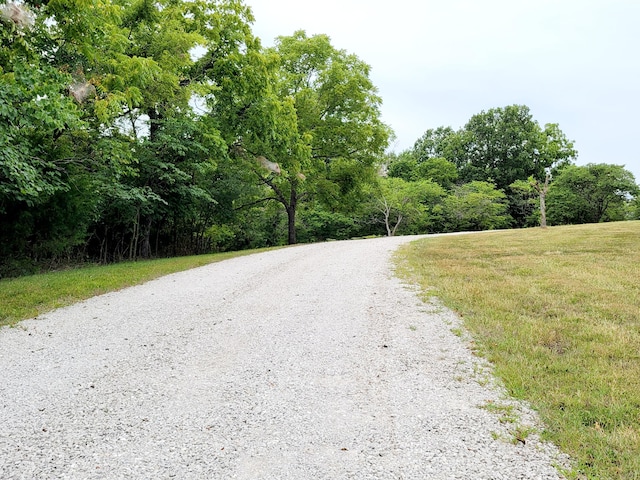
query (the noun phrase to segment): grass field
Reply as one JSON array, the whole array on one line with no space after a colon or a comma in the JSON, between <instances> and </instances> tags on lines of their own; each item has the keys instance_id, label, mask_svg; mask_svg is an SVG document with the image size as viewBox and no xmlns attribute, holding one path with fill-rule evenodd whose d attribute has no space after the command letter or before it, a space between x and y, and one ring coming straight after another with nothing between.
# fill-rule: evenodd
<instances>
[{"instance_id":1,"label":"grass field","mask_svg":"<svg viewBox=\"0 0 640 480\"><path fill-rule=\"evenodd\" d=\"M263 249L207 255L122 263L105 266L96 266L73 269L11 279L0 280L0 326L14 324L24 319L35 317L45 312L101 294L145 282L169 274L240 256L267 250Z\"/></svg>"},{"instance_id":2,"label":"grass field","mask_svg":"<svg viewBox=\"0 0 640 480\"><path fill-rule=\"evenodd\" d=\"M640 479L640 222L617 223L491 232L474 235L436 237L411 244L398 253L399 271L423 288L425 298L436 296L445 304L459 313L473 337L479 353L489 359L511 395L528 401L539 412L546 428L543 437L554 442L575 460L575 469L568 478L609 479Z\"/></svg>"}]
</instances>

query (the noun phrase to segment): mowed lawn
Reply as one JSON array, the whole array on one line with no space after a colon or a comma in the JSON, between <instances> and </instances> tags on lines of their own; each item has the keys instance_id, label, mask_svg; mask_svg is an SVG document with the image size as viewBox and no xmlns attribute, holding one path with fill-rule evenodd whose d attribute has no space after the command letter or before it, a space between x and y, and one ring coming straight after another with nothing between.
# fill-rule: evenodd
<instances>
[{"instance_id":1,"label":"mowed lawn","mask_svg":"<svg viewBox=\"0 0 640 480\"><path fill-rule=\"evenodd\" d=\"M569 478L610 479L640 479L640 222L615 223L490 232L471 235L436 237L409 244L398 252L400 271L423 288L425 298L436 297L462 316L480 354L489 359L511 395L528 401L540 414L546 428L544 436L555 443L575 460L575 470Z\"/></svg>"}]
</instances>

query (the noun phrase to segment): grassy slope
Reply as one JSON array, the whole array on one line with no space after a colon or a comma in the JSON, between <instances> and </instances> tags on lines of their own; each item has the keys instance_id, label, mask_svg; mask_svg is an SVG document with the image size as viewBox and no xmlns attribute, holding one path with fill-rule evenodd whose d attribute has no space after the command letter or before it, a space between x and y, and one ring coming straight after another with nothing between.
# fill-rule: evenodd
<instances>
[{"instance_id":1,"label":"grassy slope","mask_svg":"<svg viewBox=\"0 0 640 480\"><path fill-rule=\"evenodd\" d=\"M23 319L31 318L56 308L71 304L97 295L142 283L168 274L201 266L234 257L255 253L256 250L246 251L135 262L128 262L104 266L87 267L18 278L0 280L0 325L12 325Z\"/></svg>"},{"instance_id":2,"label":"grassy slope","mask_svg":"<svg viewBox=\"0 0 640 480\"><path fill-rule=\"evenodd\" d=\"M435 296L462 315L482 354L494 363L497 373L513 396L528 400L539 412L547 428L545 435L576 460L575 477L598 479L640 479L640 222L618 223L494 232L477 235L437 237L414 243L400 251L399 258L406 275L423 287L426 297Z\"/></svg>"}]
</instances>

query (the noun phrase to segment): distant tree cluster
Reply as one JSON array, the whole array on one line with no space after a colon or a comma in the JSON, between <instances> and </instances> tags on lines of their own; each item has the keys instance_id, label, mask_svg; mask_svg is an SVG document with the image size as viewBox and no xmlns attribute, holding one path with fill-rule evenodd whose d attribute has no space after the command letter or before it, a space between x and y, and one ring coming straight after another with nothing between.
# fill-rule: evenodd
<instances>
[{"instance_id":1,"label":"distant tree cluster","mask_svg":"<svg viewBox=\"0 0 640 480\"><path fill-rule=\"evenodd\" d=\"M603 165L573 166L576 152L557 125L538 126L525 106L511 106L477 114L459 131L444 127L427 131L412 150L396 155L384 154L393 131L380 120L381 99L370 79L370 67L355 55L334 47L326 35L307 36L303 31L278 38L273 48L264 48L251 31L252 11L240 0L83 0L78 2L29 0L0 4L0 276L15 275L76 263L117 261L373 235L491 229L534 225L540 215L540 200L547 200L549 221L554 224L638 218L635 179L622 167Z\"/></svg>"},{"instance_id":2,"label":"distant tree cluster","mask_svg":"<svg viewBox=\"0 0 640 480\"><path fill-rule=\"evenodd\" d=\"M449 127L430 129L417 141L412 149L390 158L387 166L388 182L400 180L415 185L431 182L443 187L443 194L426 208L432 213L429 220L414 218L420 225L411 227L407 214L404 232L419 230L436 231L480 230L498 228L518 228L550 224L554 225L621 220L637 217L636 198L639 192L633 175L621 166L605 164L574 165L577 153L572 142L568 140L557 124L548 124L542 127L534 120L527 106L513 105L482 112L473 116L464 127L456 131Z\"/></svg>"}]
</instances>

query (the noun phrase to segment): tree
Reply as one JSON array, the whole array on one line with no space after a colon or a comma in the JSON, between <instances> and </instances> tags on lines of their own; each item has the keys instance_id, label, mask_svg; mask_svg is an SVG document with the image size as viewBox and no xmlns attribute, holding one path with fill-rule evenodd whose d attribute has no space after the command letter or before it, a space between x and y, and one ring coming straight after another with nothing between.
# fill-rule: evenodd
<instances>
[{"instance_id":1,"label":"tree","mask_svg":"<svg viewBox=\"0 0 640 480\"><path fill-rule=\"evenodd\" d=\"M376 171L375 164L387 145L391 130L381 122L379 108L381 101L369 77L370 67L355 56L333 47L326 35L307 36L302 30L291 36L278 38L274 47L255 60L257 77L266 79L255 91L260 94L236 88L237 94L218 101L212 113L222 111L226 117L237 118L237 122L227 133L227 140L236 145L231 154L248 165L259 182L271 191L262 200L279 202L287 212L288 243L296 243L296 215L300 203L314 199L333 211L345 210L362 195L362 184L373 180ZM222 72L224 78L233 78L228 72Z\"/></svg>"},{"instance_id":2,"label":"tree","mask_svg":"<svg viewBox=\"0 0 640 480\"><path fill-rule=\"evenodd\" d=\"M426 180L431 180L446 188L450 188L458 177L458 172L455 164L441 157L431 157L418 161L412 151L405 151L391 158L387 165L387 176L394 178L401 178L407 181Z\"/></svg>"},{"instance_id":3,"label":"tree","mask_svg":"<svg viewBox=\"0 0 640 480\"><path fill-rule=\"evenodd\" d=\"M472 181L472 182L455 187L450 195L445 198L442 206L438 207L437 212L443 217L444 231L472 231L507 228L512 220L508 213L508 207L505 194L493 185L486 182Z\"/></svg>"},{"instance_id":4,"label":"tree","mask_svg":"<svg viewBox=\"0 0 640 480\"><path fill-rule=\"evenodd\" d=\"M141 94L122 109L120 120L127 121L136 160L135 176L129 178L125 184L141 194L131 197L134 203L129 218L131 229L123 234L130 236L129 258L148 257L152 254L151 241L152 234L171 244L172 253L183 252L201 253L207 249L205 233L210 226L215 187L210 181L221 157L228 153L216 125L193 112L193 99L211 94L220 88L212 74L215 69L242 58L243 52L256 47L248 25L252 18L247 8L237 1L178 2L167 0L156 2L143 0L139 2L124 2L121 27L126 33L127 42L121 50L125 61L117 71L126 85L137 85ZM143 59L144 68L132 71L127 68L128 59ZM205 51L200 61L193 61L192 52L197 46Z\"/></svg>"},{"instance_id":5,"label":"tree","mask_svg":"<svg viewBox=\"0 0 640 480\"><path fill-rule=\"evenodd\" d=\"M373 178L376 161L386 148L390 134L389 128L381 122L379 109L381 100L369 77L370 67L354 55L333 47L327 35L316 35L309 37L301 30L288 37L279 37L274 50L280 61L277 89L280 98L293 98L299 135L309 141L311 161L306 170L301 172L305 177L306 191L335 209L341 209L341 204L349 195L358 194L362 184ZM292 193L302 185L298 180L296 176L288 178ZM290 215L290 229L296 227L291 217L296 213L292 210ZM295 243L295 232L290 231L289 242Z\"/></svg>"},{"instance_id":6,"label":"tree","mask_svg":"<svg viewBox=\"0 0 640 480\"><path fill-rule=\"evenodd\" d=\"M421 179L431 180L447 189L452 187L458 178L458 171L455 164L442 157L433 157L418 163L416 167L416 176Z\"/></svg>"},{"instance_id":7,"label":"tree","mask_svg":"<svg viewBox=\"0 0 640 480\"><path fill-rule=\"evenodd\" d=\"M549 183L551 179L551 173L547 171L544 182L542 183L532 177L530 179L530 183L535 190L539 196L540 222L541 228L547 228L546 207L546 196L548 192L549 188Z\"/></svg>"},{"instance_id":8,"label":"tree","mask_svg":"<svg viewBox=\"0 0 640 480\"><path fill-rule=\"evenodd\" d=\"M88 115L96 96L96 87L81 79L77 67L83 66L76 61L96 46L107 44L105 33L112 24L114 9L111 4L95 1L83 2L82 6L59 2L30 2L23 4L6 4L2 7L0 37L0 271L29 272L33 262L56 261L56 257L70 256L72 249L85 243L88 225L95 219L97 199L96 186L111 175L106 173L121 171L122 165L115 156L110 156L114 151L92 136L91 120Z\"/></svg>"},{"instance_id":9,"label":"tree","mask_svg":"<svg viewBox=\"0 0 640 480\"><path fill-rule=\"evenodd\" d=\"M12 258L40 259L76 248L83 255L93 255L101 261L149 255L155 253L199 252L207 249L206 231L215 219L216 171L229 153L215 123L194 113L192 99L222 92L227 86L216 83L212 72L240 62L261 47L248 26L253 19L249 9L238 0L208 0L189 2L134 0L84 0L80 2L26 0L25 4L10 4L0 10L0 226L2 242L0 265ZM196 62L192 56L195 46L205 50L205 56Z\"/></svg>"},{"instance_id":10,"label":"tree","mask_svg":"<svg viewBox=\"0 0 640 480\"><path fill-rule=\"evenodd\" d=\"M275 93L267 72L267 81L253 98L245 97L246 105L240 108L242 120L228 131L225 125L220 126L226 132L227 142L231 145L230 154L236 161L240 162L258 184L266 188L257 198L246 198L240 201L244 208L271 201L279 202L285 209L287 216L287 237L290 244L296 243L296 215L299 203L307 198L310 192L307 185L307 177L313 175L315 166L312 161L308 135L300 135L298 127L297 116L294 102L292 97L281 99ZM212 111L213 115L229 108L229 104L218 99Z\"/></svg>"},{"instance_id":11,"label":"tree","mask_svg":"<svg viewBox=\"0 0 640 480\"><path fill-rule=\"evenodd\" d=\"M399 178L381 178L378 192L374 194L373 202L374 208L381 216L388 236L394 236L402 225L414 225L412 233L426 232L429 227L430 213L446 194L445 190L439 185L429 180L422 180L410 182Z\"/></svg>"},{"instance_id":12,"label":"tree","mask_svg":"<svg viewBox=\"0 0 640 480\"><path fill-rule=\"evenodd\" d=\"M360 232L358 228L355 215L328 211L321 206L308 203L300 212L300 223L298 227L298 237L299 241L312 242L325 241L329 239L338 240L344 240L357 236Z\"/></svg>"},{"instance_id":13,"label":"tree","mask_svg":"<svg viewBox=\"0 0 640 480\"><path fill-rule=\"evenodd\" d=\"M521 192L511 191L509 187L519 180L526 181L531 177L539 184L544 184L546 172L554 170L573 161L577 154L571 143L556 124L546 124L543 129L533 118L528 107L521 105L512 105L502 108L496 108L474 115L461 130L455 132L449 127L428 130L415 144L413 151L418 163L441 157L457 166L458 177L451 176L442 180L443 184L455 182L465 183L473 181L482 181L495 184L498 189L506 193L510 201L510 213L516 226L525 226L529 212L522 210L523 205L519 198Z\"/></svg>"},{"instance_id":14,"label":"tree","mask_svg":"<svg viewBox=\"0 0 640 480\"><path fill-rule=\"evenodd\" d=\"M506 191L509 185L518 180L525 180L532 176L540 181L544 179L546 169L552 168L566 162L570 162L576 155L573 145L564 135L556 124L547 124L543 130L533 118L528 107L521 105L514 105L503 108L495 108L473 116L463 129L468 133L468 143L465 147L468 156L458 166L463 180L493 181L498 189Z\"/></svg>"},{"instance_id":15,"label":"tree","mask_svg":"<svg viewBox=\"0 0 640 480\"><path fill-rule=\"evenodd\" d=\"M386 168L386 174L391 178L399 178L408 181L413 181L417 180L417 171L418 163L413 153L407 150L402 152L398 155L393 154L389 155L389 159Z\"/></svg>"},{"instance_id":16,"label":"tree","mask_svg":"<svg viewBox=\"0 0 640 480\"><path fill-rule=\"evenodd\" d=\"M255 42L248 25L252 18L249 10L240 2L233 0L212 0L191 2L114 0L105 4L117 10L109 22L82 24L101 4L96 0L94 8L81 11L77 23L62 17L60 37L64 39L71 34L68 29L81 24L87 32L102 31L110 33L99 41L92 41L90 48L66 51L66 42L55 53L62 67L73 70L83 83L95 87L95 99L83 105L91 126L90 138L95 145L112 145L109 149L102 148L98 153L126 151L126 167L96 190L102 194L100 217L91 233L91 247L99 250L101 260L166 254L199 253L208 249L205 233L212 222L215 186L212 180L220 158L228 153L215 125L194 112L194 98L204 96L219 88L208 75L209 71L230 56L239 55L252 48ZM196 46L205 52L203 61L195 61L192 54ZM62 7L60 15L68 15Z\"/></svg>"},{"instance_id":17,"label":"tree","mask_svg":"<svg viewBox=\"0 0 640 480\"><path fill-rule=\"evenodd\" d=\"M434 129L430 129L426 131L424 135L415 142L412 152L418 162L423 162L430 159L439 158L449 158L451 155L451 150L454 146L452 142L456 132L450 127L441 127Z\"/></svg>"},{"instance_id":18,"label":"tree","mask_svg":"<svg viewBox=\"0 0 640 480\"><path fill-rule=\"evenodd\" d=\"M636 195L636 197L629 203L628 207L627 218L630 220L640 220L640 195Z\"/></svg>"},{"instance_id":19,"label":"tree","mask_svg":"<svg viewBox=\"0 0 640 480\"><path fill-rule=\"evenodd\" d=\"M510 212L514 218L520 219L519 226L526 227L532 227L540 224L541 219L540 210L540 196L535 187L536 180L532 177L526 180L517 180L509 186L509 194L507 195Z\"/></svg>"},{"instance_id":20,"label":"tree","mask_svg":"<svg viewBox=\"0 0 640 480\"><path fill-rule=\"evenodd\" d=\"M5 212L10 205L23 202L30 206L46 201L50 195L69 188L65 170L68 162L66 137L84 128L79 110L67 92L72 77L56 69L43 58L39 50L41 45L52 42L51 37L42 25L42 20L24 5L10 4L5 6L0 21L0 115L0 213Z\"/></svg>"},{"instance_id":21,"label":"tree","mask_svg":"<svg viewBox=\"0 0 640 480\"><path fill-rule=\"evenodd\" d=\"M625 219L625 206L631 199L640 193L633 174L620 165L600 164L589 164L585 166L578 166L570 165L560 171L551 183L547 197L549 221L553 224L577 224L621 220Z\"/></svg>"}]
</instances>

